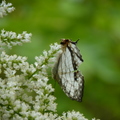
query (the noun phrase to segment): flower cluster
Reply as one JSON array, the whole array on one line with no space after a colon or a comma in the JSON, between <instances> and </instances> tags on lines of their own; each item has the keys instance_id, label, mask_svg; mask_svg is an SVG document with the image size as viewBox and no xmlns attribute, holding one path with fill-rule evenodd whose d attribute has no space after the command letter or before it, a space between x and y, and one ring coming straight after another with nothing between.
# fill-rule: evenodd
<instances>
[{"instance_id":1,"label":"flower cluster","mask_svg":"<svg viewBox=\"0 0 120 120\"><path fill-rule=\"evenodd\" d=\"M6 15L8 14L6 13L12 13L10 12L14 11L15 8L11 6L13 5L10 3L8 3L7 5L5 1L1 1L3 2L0 4L0 18L1 18Z\"/></svg>"},{"instance_id":2,"label":"flower cluster","mask_svg":"<svg viewBox=\"0 0 120 120\"><path fill-rule=\"evenodd\" d=\"M50 49L51 48L47 53L47 51L43 51L43 57L42 55L38 57L37 55L35 58L36 60L35 65L37 69L37 70L41 72L41 70L45 72L43 73L46 73L46 69L50 67L53 67L53 61L54 63L56 59L58 55L63 51L60 50L61 46L56 43L54 45L50 45ZM56 57L52 57L55 56L56 56Z\"/></svg>"},{"instance_id":3,"label":"flower cluster","mask_svg":"<svg viewBox=\"0 0 120 120\"><path fill-rule=\"evenodd\" d=\"M5 120L12 118L13 119L23 119L21 118L29 119L27 118L36 119L50 117L54 120L56 118L56 114L52 114L52 112L56 112L56 103L54 102L56 98L51 93L55 91L54 90L51 85L51 84L46 83L48 82L48 78L49 77L45 76L45 68L47 67L42 67L46 64L51 62L51 57L56 57L53 55L57 54L58 48L59 50L59 45L55 44L51 45L51 49L48 51L49 55L42 61L41 62L41 68L38 67L34 65L27 62L27 58L15 55L8 55L4 52L1 53L0 58L0 76L2 76L0 79L0 95L1 93L0 100L0 111L1 117L0 119ZM43 58L42 56L39 58ZM54 50L53 48L54 45ZM39 62L38 65L39 67Z\"/></svg>"},{"instance_id":4,"label":"flower cluster","mask_svg":"<svg viewBox=\"0 0 120 120\"><path fill-rule=\"evenodd\" d=\"M4 47L2 46L7 46L8 48L12 48L12 46L18 45L22 45L22 43L30 42L30 39L32 35L31 33L28 34L25 30L22 34L18 34L18 36L15 32L9 31L1 30L0 39L0 48Z\"/></svg>"},{"instance_id":5,"label":"flower cluster","mask_svg":"<svg viewBox=\"0 0 120 120\"><path fill-rule=\"evenodd\" d=\"M63 117L62 115L61 119L66 120L89 120L87 119L83 116L83 115L78 112L75 112L74 110L70 112L71 111L69 111L65 113L63 113Z\"/></svg>"},{"instance_id":6,"label":"flower cluster","mask_svg":"<svg viewBox=\"0 0 120 120\"><path fill-rule=\"evenodd\" d=\"M60 120L89 120L83 116L84 115L79 112L77 112L73 110L74 111L69 111L65 113L64 111L62 115L59 119ZM101 119L97 119L93 118L92 120L99 120Z\"/></svg>"}]
</instances>

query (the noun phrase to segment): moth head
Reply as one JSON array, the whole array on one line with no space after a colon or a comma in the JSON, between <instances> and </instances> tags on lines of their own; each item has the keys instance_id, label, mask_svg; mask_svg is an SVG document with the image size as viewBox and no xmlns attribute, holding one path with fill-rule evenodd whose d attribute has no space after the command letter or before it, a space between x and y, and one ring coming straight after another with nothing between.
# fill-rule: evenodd
<instances>
[{"instance_id":1,"label":"moth head","mask_svg":"<svg viewBox=\"0 0 120 120\"><path fill-rule=\"evenodd\" d=\"M61 39L60 45L61 43L62 46L66 46L70 43L75 44L76 45L79 40L78 38L78 40L74 42L69 39Z\"/></svg>"},{"instance_id":2,"label":"moth head","mask_svg":"<svg viewBox=\"0 0 120 120\"><path fill-rule=\"evenodd\" d=\"M61 44L62 46L66 46L72 41L70 39L61 39L60 45Z\"/></svg>"}]
</instances>

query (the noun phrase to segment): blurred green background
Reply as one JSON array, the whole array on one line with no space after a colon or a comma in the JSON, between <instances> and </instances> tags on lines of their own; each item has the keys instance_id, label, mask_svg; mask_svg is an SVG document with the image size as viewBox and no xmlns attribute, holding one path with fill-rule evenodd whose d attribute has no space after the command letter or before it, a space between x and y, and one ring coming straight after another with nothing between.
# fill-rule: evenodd
<instances>
[{"instance_id":1,"label":"blurred green background","mask_svg":"<svg viewBox=\"0 0 120 120\"><path fill-rule=\"evenodd\" d=\"M28 56L28 61L33 64L34 60L34 57L41 55L43 50L49 50L49 45L55 42L59 43L61 38L69 38L75 41L80 38L80 40L77 45L80 50L84 60L84 62L79 68L82 72L85 78L85 83L83 101L80 103L72 100L67 97L63 92L58 84L56 85L55 90L55 95L57 98L56 102L58 103L58 112L60 115L64 111L72 110L79 111L84 114L84 116L90 119L94 117L98 118L102 120L120 120L120 0L46 0L36 0L32 1L28 0L7 0L7 2L11 2L16 9L15 11L1 19L0 20L0 29L4 29L10 31L14 31L21 34L23 30L33 34L31 43L24 44L23 46L17 46L12 49L7 51L7 53L12 54L16 54L24 56ZM53 79L50 80L53 85L55 83Z\"/></svg>"}]
</instances>

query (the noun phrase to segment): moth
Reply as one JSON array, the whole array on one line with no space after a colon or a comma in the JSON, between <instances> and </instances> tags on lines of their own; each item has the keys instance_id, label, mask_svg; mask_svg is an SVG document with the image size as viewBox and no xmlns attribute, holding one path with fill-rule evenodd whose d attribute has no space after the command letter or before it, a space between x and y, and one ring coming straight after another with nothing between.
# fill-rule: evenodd
<instances>
[{"instance_id":1,"label":"moth","mask_svg":"<svg viewBox=\"0 0 120 120\"><path fill-rule=\"evenodd\" d=\"M78 69L79 65L83 62L82 55L80 54L80 50L78 49L76 45L78 41L74 42L69 39L62 39L61 44L60 42L61 46L62 52L59 56L58 59L53 68L53 77L60 85L63 90L67 96L73 100L75 100L81 102L82 100L84 85L84 78L80 71Z\"/></svg>"}]
</instances>

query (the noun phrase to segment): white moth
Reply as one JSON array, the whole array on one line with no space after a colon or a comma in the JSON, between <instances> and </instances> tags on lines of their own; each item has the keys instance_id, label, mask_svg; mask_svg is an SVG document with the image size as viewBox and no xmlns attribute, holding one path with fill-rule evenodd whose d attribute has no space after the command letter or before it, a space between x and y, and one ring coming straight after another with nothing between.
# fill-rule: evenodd
<instances>
[{"instance_id":1,"label":"white moth","mask_svg":"<svg viewBox=\"0 0 120 120\"><path fill-rule=\"evenodd\" d=\"M78 69L79 65L83 62L82 55L81 56L80 51L76 46L76 45L78 41L78 40L75 42L70 41L72 40L66 39L62 39L61 43L60 43L62 47L62 53L59 55L58 60L55 64L53 70L53 78L58 82L65 93L68 97L74 100L78 101L82 101L83 92L84 84L84 78L83 76Z\"/></svg>"}]
</instances>

